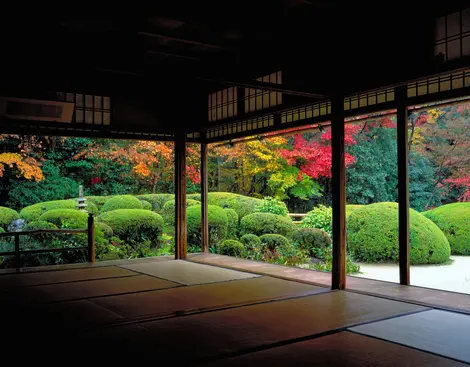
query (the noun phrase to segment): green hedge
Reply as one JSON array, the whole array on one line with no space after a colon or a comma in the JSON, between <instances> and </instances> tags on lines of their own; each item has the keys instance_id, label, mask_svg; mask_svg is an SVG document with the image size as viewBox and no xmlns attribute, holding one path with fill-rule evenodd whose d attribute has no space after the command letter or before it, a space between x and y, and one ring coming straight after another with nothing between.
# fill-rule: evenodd
<instances>
[{"instance_id":1,"label":"green hedge","mask_svg":"<svg viewBox=\"0 0 470 367\"><path fill-rule=\"evenodd\" d=\"M368 205L354 211L349 217L347 224L347 234L348 250L355 260L367 262L398 262L398 204L387 202ZM444 263L449 260L450 251L449 243L444 234L433 222L410 208L410 264L437 264Z\"/></svg>"},{"instance_id":2,"label":"green hedge","mask_svg":"<svg viewBox=\"0 0 470 367\"><path fill-rule=\"evenodd\" d=\"M246 234L240 238L240 241L245 247L248 251L252 251L255 250L260 247L261 243L261 241L259 237L253 234Z\"/></svg>"},{"instance_id":3,"label":"green hedge","mask_svg":"<svg viewBox=\"0 0 470 367\"><path fill-rule=\"evenodd\" d=\"M87 204L92 203L98 208L98 211L104 205L106 201L115 196L89 196L85 197L87 200Z\"/></svg>"},{"instance_id":4,"label":"green hedge","mask_svg":"<svg viewBox=\"0 0 470 367\"><path fill-rule=\"evenodd\" d=\"M210 192L208 195L208 204L213 205L219 206L223 208L229 208L235 210L240 220L247 215L254 213L257 206L261 204L262 200L237 194L222 192Z\"/></svg>"},{"instance_id":5,"label":"green hedge","mask_svg":"<svg viewBox=\"0 0 470 367\"><path fill-rule=\"evenodd\" d=\"M364 205L358 204L350 204L346 205L346 217L350 217L348 216L354 211L363 207L364 207Z\"/></svg>"},{"instance_id":6,"label":"green hedge","mask_svg":"<svg viewBox=\"0 0 470 367\"><path fill-rule=\"evenodd\" d=\"M320 229L312 228L301 228L296 231L292 237L293 242L297 244L301 249L308 251L310 256L314 256L317 249L324 249L328 248L331 244L331 240L327 232Z\"/></svg>"},{"instance_id":7,"label":"green hedge","mask_svg":"<svg viewBox=\"0 0 470 367\"><path fill-rule=\"evenodd\" d=\"M162 210L163 206L167 201L174 200L174 194L146 194L142 195L137 195L136 198L150 202L152 206L152 210L158 212Z\"/></svg>"},{"instance_id":8,"label":"green hedge","mask_svg":"<svg viewBox=\"0 0 470 367\"><path fill-rule=\"evenodd\" d=\"M152 204L149 202L145 200L140 200L140 201L142 205L142 209L147 210L152 210Z\"/></svg>"},{"instance_id":9,"label":"green hedge","mask_svg":"<svg viewBox=\"0 0 470 367\"><path fill-rule=\"evenodd\" d=\"M95 225L96 229L101 231L104 235L104 236L109 238L113 236L114 234L113 229L108 225L102 222L95 222Z\"/></svg>"},{"instance_id":10,"label":"green hedge","mask_svg":"<svg viewBox=\"0 0 470 367\"><path fill-rule=\"evenodd\" d=\"M213 205L208 205L209 245L215 247L226 238L228 227L228 219L224 210L220 207ZM187 226L188 244L192 246L201 246L201 208L200 204L195 206L192 206L187 209Z\"/></svg>"},{"instance_id":11,"label":"green hedge","mask_svg":"<svg viewBox=\"0 0 470 367\"><path fill-rule=\"evenodd\" d=\"M241 219L240 234L243 235L250 233L260 236L266 234L279 234L285 236L290 237L297 228L289 217L268 213L254 213L246 216Z\"/></svg>"},{"instance_id":12,"label":"green hedge","mask_svg":"<svg viewBox=\"0 0 470 367\"><path fill-rule=\"evenodd\" d=\"M136 241L149 240L153 246L159 245L159 238L162 234L163 226L163 219L159 214L143 209L118 209L113 211L109 211L101 214L98 219L99 221L104 223L111 227L115 236L119 237L122 241Z\"/></svg>"},{"instance_id":13,"label":"green hedge","mask_svg":"<svg viewBox=\"0 0 470 367\"><path fill-rule=\"evenodd\" d=\"M20 211L20 217L30 222L39 220L40 216L50 210L59 209L77 209L77 203L76 199L70 199L66 200L58 200L52 201L42 202L28 206L24 208ZM91 201L87 203L87 211L93 214L98 214L98 209L96 205Z\"/></svg>"},{"instance_id":14,"label":"green hedge","mask_svg":"<svg viewBox=\"0 0 470 367\"><path fill-rule=\"evenodd\" d=\"M130 195L119 195L111 198L107 200L101 208L100 211L102 213L119 209L142 209L142 204L140 200Z\"/></svg>"},{"instance_id":15,"label":"green hedge","mask_svg":"<svg viewBox=\"0 0 470 367\"><path fill-rule=\"evenodd\" d=\"M255 212L268 213L276 214L280 215L287 216L288 212L288 209L285 203L277 199L267 196L262 199L262 203L255 207Z\"/></svg>"},{"instance_id":16,"label":"green hedge","mask_svg":"<svg viewBox=\"0 0 470 367\"><path fill-rule=\"evenodd\" d=\"M237 214L235 210L227 208L224 209L224 210L227 216L228 222L228 227L227 238L232 239L237 239L238 237L238 229L239 219Z\"/></svg>"},{"instance_id":17,"label":"green hedge","mask_svg":"<svg viewBox=\"0 0 470 367\"><path fill-rule=\"evenodd\" d=\"M332 230L332 207L327 207L323 205L319 205L309 212L307 214L302 220L299 227L306 228L314 228L321 229L330 234Z\"/></svg>"},{"instance_id":18,"label":"green hedge","mask_svg":"<svg viewBox=\"0 0 470 367\"><path fill-rule=\"evenodd\" d=\"M169 226L174 226L175 224L175 200L168 200L163 206L162 211L161 209L161 214L164 220L164 223ZM195 200L190 199L186 199L186 206L187 208L193 206L202 204L200 202Z\"/></svg>"},{"instance_id":19,"label":"green hedge","mask_svg":"<svg viewBox=\"0 0 470 367\"><path fill-rule=\"evenodd\" d=\"M270 251L274 251L278 249L283 247L286 248L291 246L289 240L285 237L281 235L277 234L266 234L259 237L262 248Z\"/></svg>"},{"instance_id":20,"label":"green hedge","mask_svg":"<svg viewBox=\"0 0 470 367\"><path fill-rule=\"evenodd\" d=\"M50 222L44 221L34 221L27 224L24 229L26 231L38 230L43 229L58 229L58 226Z\"/></svg>"},{"instance_id":21,"label":"green hedge","mask_svg":"<svg viewBox=\"0 0 470 367\"><path fill-rule=\"evenodd\" d=\"M435 223L445 234L449 242L451 248L452 254L461 255L470 255L470 202L463 202L461 203L454 203L445 205L423 213L422 214Z\"/></svg>"},{"instance_id":22,"label":"green hedge","mask_svg":"<svg viewBox=\"0 0 470 367\"><path fill-rule=\"evenodd\" d=\"M260 237L261 245L261 251L262 257L265 261L272 262L279 264L290 265L296 265L302 263L306 260L301 252L293 246L287 238L281 235L277 234L265 234Z\"/></svg>"},{"instance_id":23,"label":"green hedge","mask_svg":"<svg viewBox=\"0 0 470 367\"><path fill-rule=\"evenodd\" d=\"M15 210L5 207L1 207L0 205L0 227L6 230L11 222L20 218L20 216Z\"/></svg>"},{"instance_id":24,"label":"green hedge","mask_svg":"<svg viewBox=\"0 0 470 367\"><path fill-rule=\"evenodd\" d=\"M244 253L245 249L243 243L240 242L235 240L225 240L220 244L218 249L220 254L229 256L242 257Z\"/></svg>"},{"instance_id":25,"label":"green hedge","mask_svg":"<svg viewBox=\"0 0 470 367\"><path fill-rule=\"evenodd\" d=\"M39 221L44 221L52 223L61 229L69 228L70 229L82 229L87 228L88 220L88 214L84 212L80 211L76 209L53 209L46 212L39 217Z\"/></svg>"}]
</instances>

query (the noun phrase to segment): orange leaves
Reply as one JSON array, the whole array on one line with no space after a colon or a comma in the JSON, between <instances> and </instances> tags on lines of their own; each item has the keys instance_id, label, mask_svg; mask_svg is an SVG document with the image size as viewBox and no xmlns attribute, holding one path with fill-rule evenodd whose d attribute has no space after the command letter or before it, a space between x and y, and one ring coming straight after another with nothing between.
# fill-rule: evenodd
<instances>
[{"instance_id":1,"label":"orange leaves","mask_svg":"<svg viewBox=\"0 0 470 367\"><path fill-rule=\"evenodd\" d=\"M19 177L23 177L28 180L41 181L44 177L41 169L40 164L36 159L28 157L23 157L17 153L2 153L0 156L0 177L2 177L6 166L14 169L15 165L19 172Z\"/></svg>"}]
</instances>

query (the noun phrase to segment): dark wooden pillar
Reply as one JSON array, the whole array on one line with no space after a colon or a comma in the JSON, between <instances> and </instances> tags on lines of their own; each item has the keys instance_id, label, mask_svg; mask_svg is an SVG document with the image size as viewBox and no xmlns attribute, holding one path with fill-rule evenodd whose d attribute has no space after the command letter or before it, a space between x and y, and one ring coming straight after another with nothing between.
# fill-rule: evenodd
<instances>
[{"instance_id":1,"label":"dark wooden pillar","mask_svg":"<svg viewBox=\"0 0 470 367\"><path fill-rule=\"evenodd\" d=\"M344 124L344 99L341 94L332 98L332 119L331 123L332 135L332 208L333 212L332 219L333 244L332 263L332 289L344 289L346 285L346 201L345 150L344 137L345 133Z\"/></svg>"},{"instance_id":2,"label":"dark wooden pillar","mask_svg":"<svg viewBox=\"0 0 470 367\"><path fill-rule=\"evenodd\" d=\"M395 89L395 96L397 103L397 138L398 160L398 200L399 208L398 212L399 234L399 262L400 284L406 285L410 285L410 248L409 225L409 195L408 160L409 156L408 135L408 109L406 103L407 92L406 87L399 87Z\"/></svg>"},{"instance_id":3,"label":"dark wooden pillar","mask_svg":"<svg viewBox=\"0 0 470 367\"><path fill-rule=\"evenodd\" d=\"M201 232L202 236L201 237L202 241L201 245L203 253L208 253L209 249L209 235L208 212L208 178L207 165L208 145L205 143L201 143L201 160L200 164L201 170Z\"/></svg>"},{"instance_id":4,"label":"dark wooden pillar","mask_svg":"<svg viewBox=\"0 0 470 367\"><path fill-rule=\"evenodd\" d=\"M184 133L178 133L175 137L175 149L174 153L175 157L175 234L175 259L186 259L187 251L187 239L186 216L186 137Z\"/></svg>"}]
</instances>

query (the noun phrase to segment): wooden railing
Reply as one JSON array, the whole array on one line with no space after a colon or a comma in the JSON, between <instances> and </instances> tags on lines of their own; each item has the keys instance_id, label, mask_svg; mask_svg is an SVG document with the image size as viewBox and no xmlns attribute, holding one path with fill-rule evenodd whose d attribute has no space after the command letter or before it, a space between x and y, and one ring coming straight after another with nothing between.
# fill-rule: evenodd
<instances>
[{"instance_id":1,"label":"wooden railing","mask_svg":"<svg viewBox=\"0 0 470 367\"><path fill-rule=\"evenodd\" d=\"M92 263L95 262L95 231L93 214L89 213L88 219L87 228L83 229L41 229L28 231L8 232L0 233L0 238L5 237L14 237L15 247L15 251L11 252L0 252L0 256L15 256L16 267L20 267L21 263L21 254L28 254L47 253L56 252L80 251L87 250L87 260ZM47 233L57 233L78 234L82 233L87 234L88 244L86 247L59 248L44 249L28 250L20 250L20 236L28 236L40 234L44 234Z\"/></svg>"}]
</instances>

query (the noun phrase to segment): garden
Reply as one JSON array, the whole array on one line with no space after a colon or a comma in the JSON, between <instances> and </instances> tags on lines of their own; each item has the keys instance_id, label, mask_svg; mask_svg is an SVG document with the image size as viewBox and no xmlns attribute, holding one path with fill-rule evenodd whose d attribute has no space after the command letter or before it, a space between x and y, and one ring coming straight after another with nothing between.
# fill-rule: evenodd
<instances>
[{"instance_id":1,"label":"garden","mask_svg":"<svg viewBox=\"0 0 470 367\"><path fill-rule=\"evenodd\" d=\"M173 143L140 141L11 135L0 135L0 231L86 228L88 213L94 213L96 232L96 256L98 260L125 259L147 256L170 255L174 253L174 216ZM329 127L308 126L301 129L211 145L208 158L209 188L209 239L211 252L243 258L324 271L331 271L331 132ZM454 256L470 256L470 104L464 100L440 106L428 106L411 110L409 122L410 252L412 265L435 265L452 266ZM347 272L357 275L361 270L359 264L390 264L398 262L397 156L395 115L386 114L371 116L359 116L346 124L347 208ZM201 251L201 215L199 162L199 146L187 144L187 227L189 252ZM86 234L45 234L21 238L21 249L85 247ZM86 253L70 252L23 255L23 265L30 266L85 261ZM83 187L87 212L77 209L79 186ZM1 238L0 253L14 249L13 239ZM13 259L5 256L0 259L0 267L11 267Z\"/></svg>"}]
</instances>

